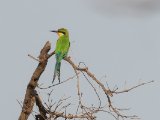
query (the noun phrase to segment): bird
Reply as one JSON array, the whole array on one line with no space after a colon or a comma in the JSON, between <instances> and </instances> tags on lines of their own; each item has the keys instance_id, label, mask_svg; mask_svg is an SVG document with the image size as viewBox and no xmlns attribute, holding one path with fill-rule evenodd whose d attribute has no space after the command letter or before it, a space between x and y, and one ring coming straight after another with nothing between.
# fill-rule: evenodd
<instances>
[{"instance_id":1,"label":"bird","mask_svg":"<svg viewBox=\"0 0 160 120\"><path fill-rule=\"evenodd\" d=\"M65 28L61 28L57 30L53 30L50 32L54 32L57 33L58 37L58 39L56 43L55 54L56 58L56 62L54 72L52 84L53 84L54 80L55 80L56 76L58 76L59 84L60 82L60 70L62 58L63 60L66 56L67 57L68 52L70 47L69 34L68 30Z\"/></svg>"}]
</instances>

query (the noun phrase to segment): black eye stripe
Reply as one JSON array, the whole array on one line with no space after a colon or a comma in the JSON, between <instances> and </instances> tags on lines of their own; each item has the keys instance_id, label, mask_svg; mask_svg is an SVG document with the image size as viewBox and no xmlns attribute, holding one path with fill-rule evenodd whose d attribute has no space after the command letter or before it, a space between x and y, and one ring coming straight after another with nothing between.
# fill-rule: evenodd
<instances>
[{"instance_id":1,"label":"black eye stripe","mask_svg":"<svg viewBox=\"0 0 160 120\"><path fill-rule=\"evenodd\" d=\"M66 33L64 32L60 32L64 34Z\"/></svg>"},{"instance_id":2,"label":"black eye stripe","mask_svg":"<svg viewBox=\"0 0 160 120\"><path fill-rule=\"evenodd\" d=\"M59 33L63 33L65 36L66 32L64 31L58 30Z\"/></svg>"}]
</instances>

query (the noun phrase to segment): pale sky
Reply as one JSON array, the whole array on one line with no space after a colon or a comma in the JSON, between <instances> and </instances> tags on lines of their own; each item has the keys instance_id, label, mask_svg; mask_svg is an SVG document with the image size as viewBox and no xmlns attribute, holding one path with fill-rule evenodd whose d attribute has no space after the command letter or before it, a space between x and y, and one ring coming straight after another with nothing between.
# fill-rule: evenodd
<instances>
[{"instance_id":1,"label":"pale sky","mask_svg":"<svg viewBox=\"0 0 160 120\"><path fill-rule=\"evenodd\" d=\"M26 55L31 54L36 57L47 40L49 40L52 44L52 51L54 49L57 36L48 31L62 27L68 28L70 33L71 48L69 54L73 59L77 63L81 61L85 62L93 73L99 78L100 78L106 74L108 82L112 88L116 85L125 88L140 83L138 82L154 80L157 81L149 85L143 86L129 93L116 96L113 100L118 107L132 108L128 113L138 115L143 120L156 120L160 119L159 114L160 100L160 96L158 92L160 88L160 46L160 18L159 1L155 0L151 2L151 0L141 0L139 4L136 0L135 4L132 0L129 4L124 0L121 2L118 0L113 1L115 2L100 0L66 0L68 1L60 0L0 0L0 46L1 60L0 64L1 68L1 81L0 90L1 98L0 107L1 119L5 120L18 119L21 109L16 100L23 101L26 87L37 64L38 63ZM49 61L47 68L38 83L51 84L53 75L55 60L53 56ZM74 74L74 73L68 63L64 62L62 64L62 80ZM75 83L67 83L67 86L63 86L59 92L63 95L65 90L69 94L74 94ZM86 84L81 83L82 89L88 91ZM96 120L108 119L101 116ZM32 115L29 120L33 120ZM90 101L92 96L87 100ZM126 81L128 84L124 85Z\"/></svg>"}]
</instances>

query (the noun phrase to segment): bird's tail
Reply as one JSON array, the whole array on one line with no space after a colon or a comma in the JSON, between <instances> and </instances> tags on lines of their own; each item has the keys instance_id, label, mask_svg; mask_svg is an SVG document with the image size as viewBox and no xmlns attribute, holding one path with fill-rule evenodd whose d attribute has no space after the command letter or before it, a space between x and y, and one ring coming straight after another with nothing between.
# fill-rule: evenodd
<instances>
[{"instance_id":1,"label":"bird's tail","mask_svg":"<svg viewBox=\"0 0 160 120\"><path fill-rule=\"evenodd\" d=\"M60 72L61 62L56 62L54 73L53 79L52 83L53 83L56 77L57 76L58 76L59 84L60 82Z\"/></svg>"}]
</instances>

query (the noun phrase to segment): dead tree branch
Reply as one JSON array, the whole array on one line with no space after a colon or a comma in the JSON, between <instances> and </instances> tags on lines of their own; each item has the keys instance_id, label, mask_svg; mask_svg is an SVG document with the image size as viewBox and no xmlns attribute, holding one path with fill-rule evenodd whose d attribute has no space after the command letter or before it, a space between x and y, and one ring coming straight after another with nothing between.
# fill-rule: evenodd
<instances>
[{"instance_id":1,"label":"dead tree branch","mask_svg":"<svg viewBox=\"0 0 160 120\"><path fill-rule=\"evenodd\" d=\"M34 91L37 85L39 79L41 75L45 69L48 61L48 53L51 47L51 45L49 41L47 41L40 53L39 57L39 61L40 61L32 76L30 81L27 87L25 96L22 109L21 113L18 120L27 120L28 118L28 117L32 111L35 101Z\"/></svg>"},{"instance_id":2,"label":"dead tree branch","mask_svg":"<svg viewBox=\"0 0 160 120\"><path fill-rule=\"evenodd\" d=\"M76 65L75 64L71 59L71 57L67 57L63 60L65 60L72 65L72 67L76 70L85 72L88 76L92 78L103 90L107 96L110 95L108 96L113 96L112 92L108 89L106 89L104 85L93 75L95 74L93 74L89 71L88 67L82 68L81 68Z\"/></svg>"},{"instance_id":3,"label":"dead tree branch","mask_svg":"<svg viewBox=\"0 0 160 120\"><path fill-rule=\"evenodd\" d=\"M47 115L48 111L47 110L43 105L41 100L36 90L35 89L35 93L36 105L38 106L40 114L36 115L36 119L39 120L43 120L47 119Z\"/></svg>"},{"instance_id":4,"label":"dead tree branch","mask_svg":"<svg viewBox=\"0 0 160 120\"><path fill-rule=\"evenodd\" d=\"M55 120L58 118L71 119L76 119L76 118L80 119L95 120L96 118L95 113L103 111L104 112L106 112L110 114L118 120L119 120L120 117L121 119L128 118L132 119L135 118L137 119L138 117L134 115L132 116L127 116L121 113L122 109L119 109L113 106L112 103L111 99L114 95L131 91L132 90L143 85L154 82L155 81L145 82L137 85L130 88L124 90L118 91L118 89L114 90L110 90L110 89L105 87L103 83L98 80L93 73L89 71L88 67L80 67L75 64L71 59L71 57L67 57L63 59L68 62L73 68L75 72L76 75L75 75L60 83L56 84L43 88L41 88L38 84L39 79L41 75L45 69L49 58L56 53L54 51L49 54L48 53L51 48L51 44L48 40L42 49L38 58L40 59L38 59L30 55L27 55L30 57L35 60L39 62L39 63L33 74L29 83L27 86L26 92L21 112L18 120L27 120L29 116L32 112L35 102L39 109L39 112L35 117L36 120L45 120L53 118ZM77 77L77 87L79 99L79 103L76 114L67 114L66 112L66 108L71 105L71 102L65 105L63 103L64 101L68 99L69 98L61 99L57 102L59 103L55 102L53 105L51 100L50 99L52 91L49 93L49 97L48 99L49 105L45 104L47 107L46 109L35 89L38 85L38 88L43 89L47 89L58 85L66 82L74 78L75 77ZM94 106L90 107L86 107L86 106L82 104L82 94L80 91L80 85L79 76L78 76L81 72L93 89L97 96L99 101L99 106L97 107ZM93 82L97 85L101 87L99 88L105 93L103 94L107 96L107 105L105 100L105 107L101 107L101 99L97 91L95 86L91 83ZM108 108L108 110L105 110L106 105ZM91 82L88 78L89 78L93 79L92 80ZM52 107L54 107L54 110L52 110ZM56 107L54 105L57 103ZM80 111L80 113L78 109L82 110Z\"/></svg>"},{"instance_id":5,"label":"dead tree branch","mask_svg":"<svg viewBox=\"0 0 160 120\"><path fill-rule=\"evenodd\" d=\"M116 91L119 89L117 89L111 92L117 94L128 92L132 90L137 88L138 87L151 83L153 83L155 81L153 80L148 82L144 82L140 84L139 84L127 89L120 91Z\"/></svg>"}]
</instances>

